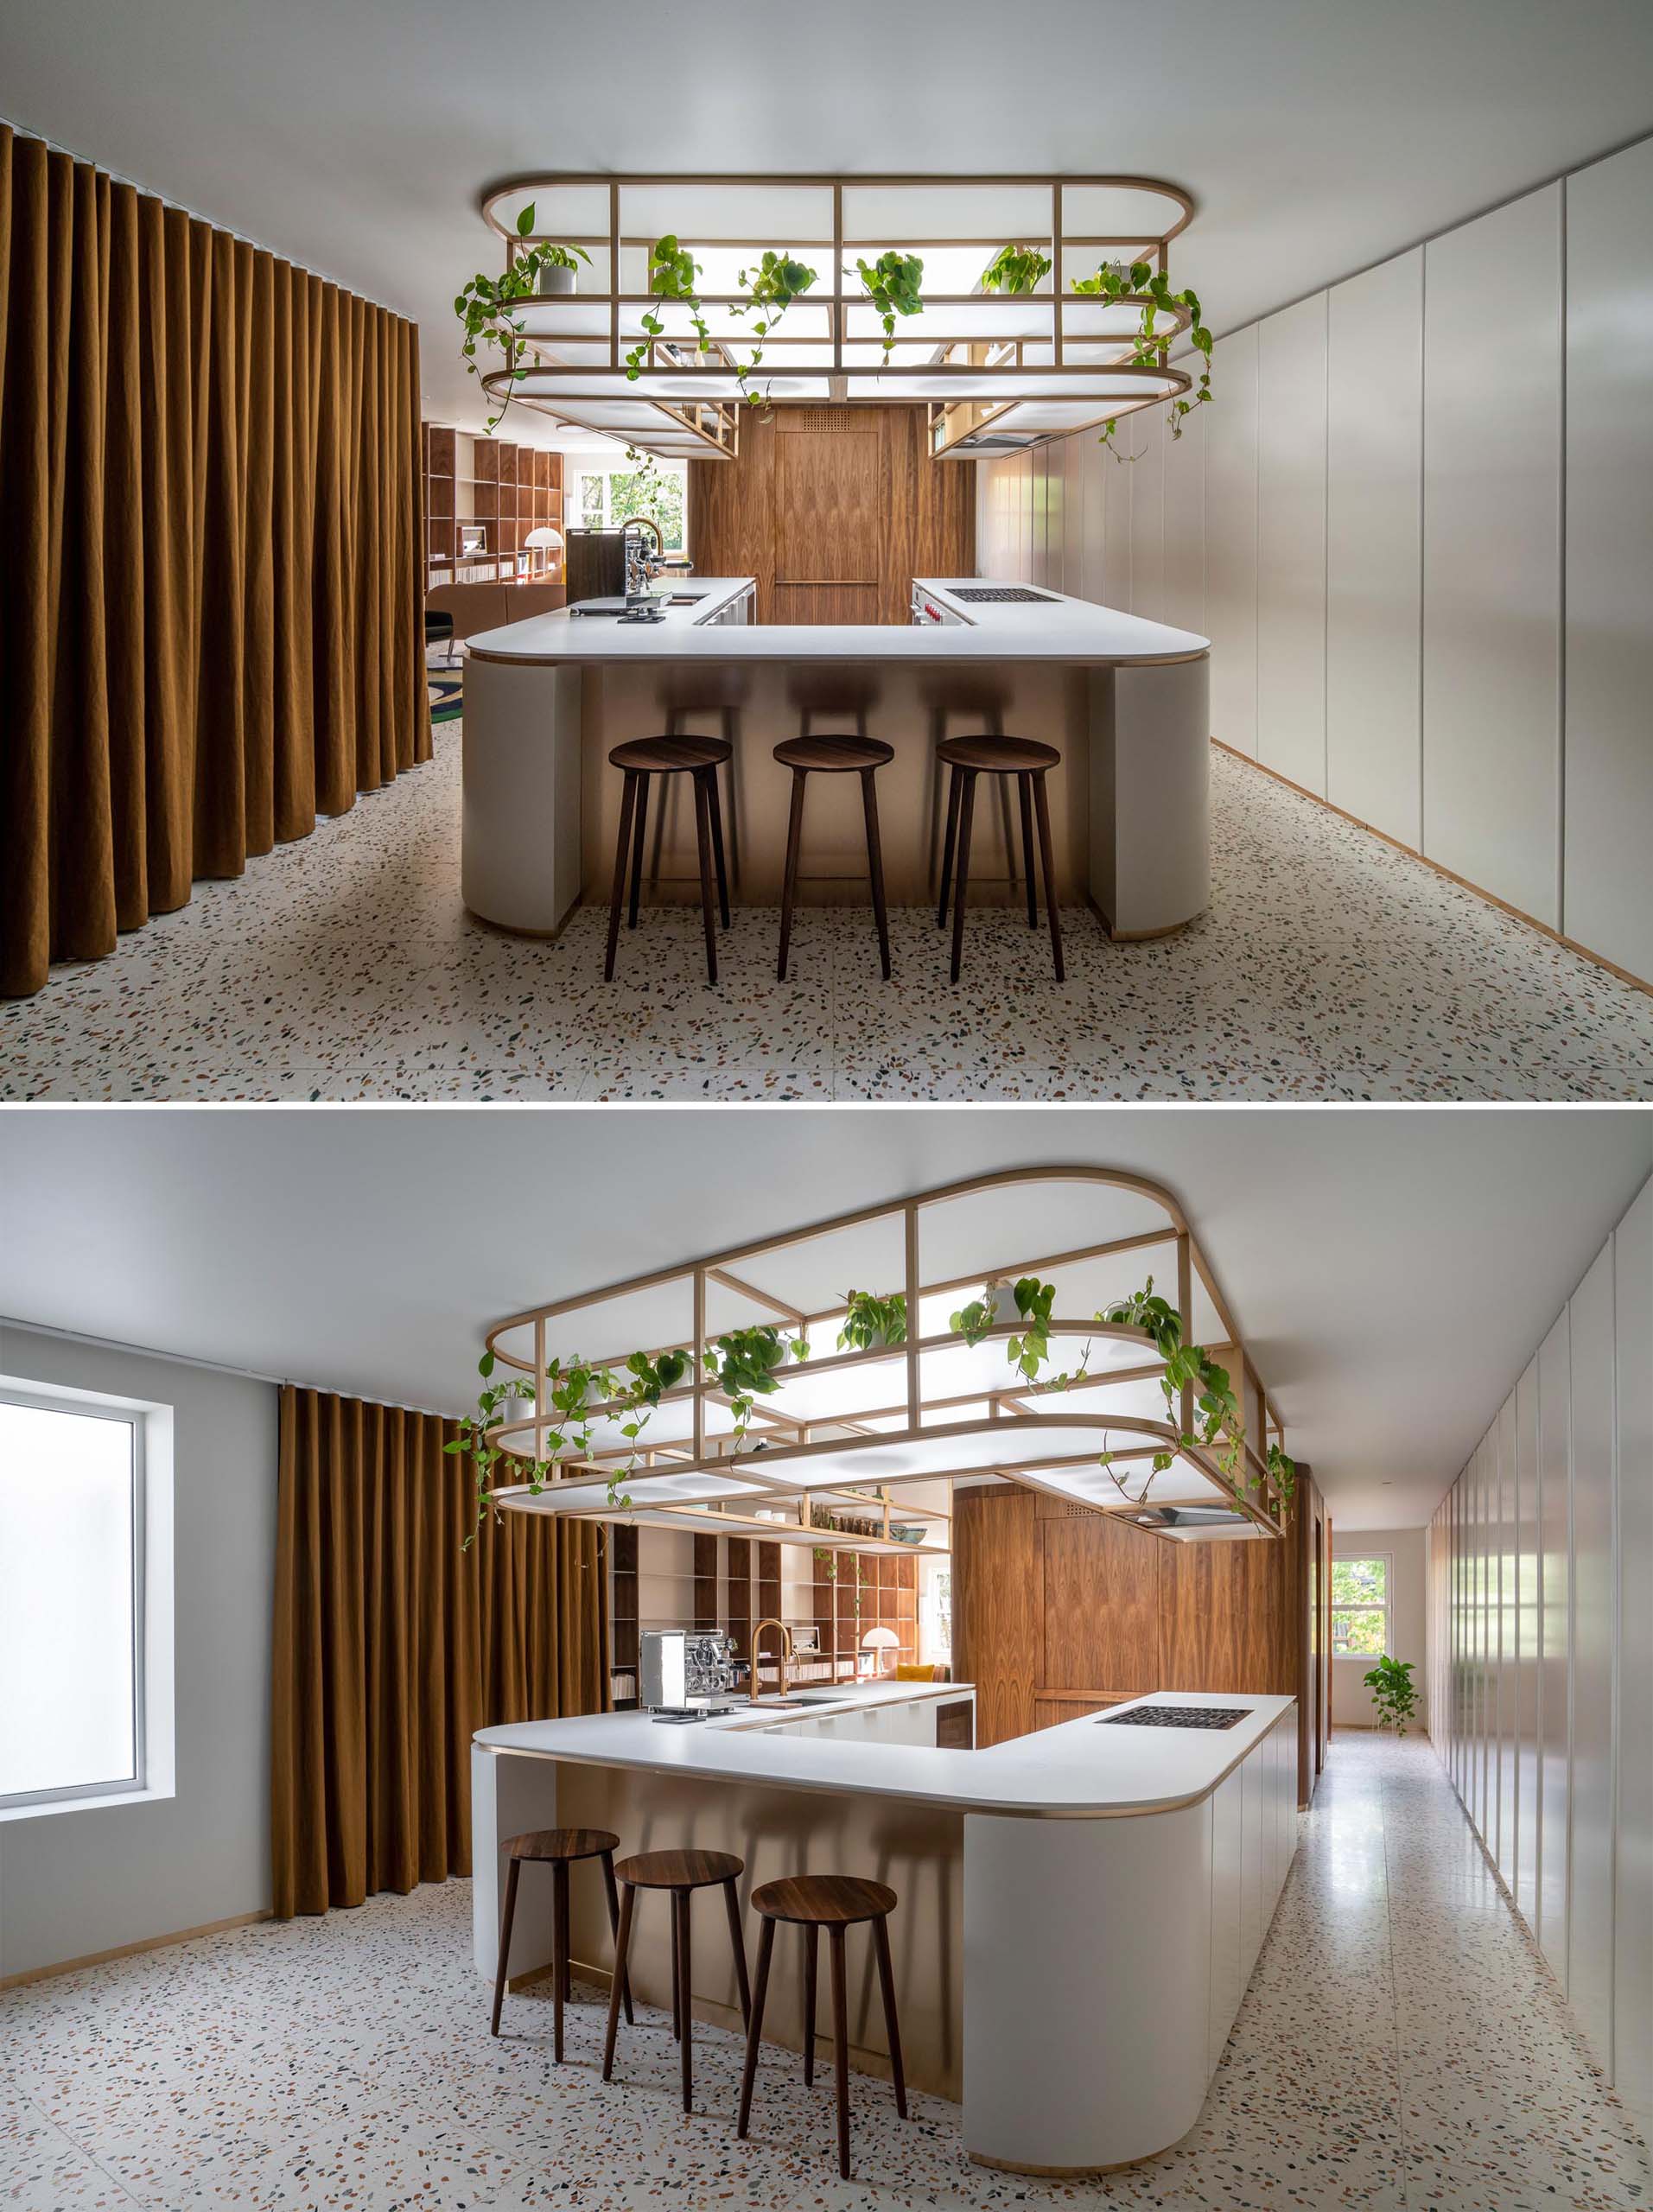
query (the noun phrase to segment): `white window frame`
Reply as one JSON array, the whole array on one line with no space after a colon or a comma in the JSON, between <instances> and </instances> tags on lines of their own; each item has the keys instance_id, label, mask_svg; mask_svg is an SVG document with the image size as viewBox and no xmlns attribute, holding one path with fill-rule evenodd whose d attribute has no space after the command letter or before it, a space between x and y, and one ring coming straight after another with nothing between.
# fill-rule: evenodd
<instances>
[{"instance_id":1,"label":"white window frame","mask_svg":"<svg viewBox=\"0 0 1653 2212\"><path fill-rule=\"evenodd\" d=\"M613 475L638 474L638 468L627 463L596 465L574 458L569 471L571 481L565 504L564 531L588 527L606 530L614 527L611 517L609 480ZM656 463L663 474L681 472L683 510L683 544L681 550L683 558L690 557L687 463L669 461ZM582 500L583 482L587 477L601 480L604 488L601 511L588 524Z\"/></svg>"},{"instance_id":2,"label":"white window frame","mask_svg":"<svg viewBox=\"0 0 1653 2212\"><path fill-rule=\"evenodd\" d=\"M0 1823L98 1806L167 1799L175 1796L174 1610L174 1409L168 1405L0 1376L0 1402L35 1409L119 1421L130 1427L132 1457L130 1499L133 1586L133 1777L94 1783L73 1783L44 1790L0 1795Z\"/></svg>"},{"instance_id":3,"label":"white window frame","mask_svg":"<svg viewBox=\"0 0 1653 2212\"><path fill-rule=\"evenodd\" d=\"M1328 1608L1328 1618L1339 1612L1381 1612L1383 1618L1383 1652L1392 1654L1394 1554L1364 1550L1332 1558L1332 1567L1380 1560L1385 1564L1384 1587L1386 1594L1383 1604L1339 1603L1332 1596ZM1337 1663L1357 1662L1369 1670L1379 1655L1333 1651L1331 1656Z\"/></svg>"}]
</instances>

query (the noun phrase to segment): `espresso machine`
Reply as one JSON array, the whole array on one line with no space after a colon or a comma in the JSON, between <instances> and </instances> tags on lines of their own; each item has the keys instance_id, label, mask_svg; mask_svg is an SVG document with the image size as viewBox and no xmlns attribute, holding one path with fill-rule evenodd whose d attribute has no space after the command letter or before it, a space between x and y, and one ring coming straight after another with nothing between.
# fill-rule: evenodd
<instances>
[{"instance_id":1,"label":"espresso machine","mask_svg":"<svg viewBox=\"0 0 1653 2212\"><path fill-rule=\"evenodd\" d=\"M688 1722L703 1719L715 1712L727 1709L744 1662L736 1661L733 1637L725 1631L676 1629L643 1631L639 1636L639 1702L658 1722Z\"/></svg>"}]
</instances>

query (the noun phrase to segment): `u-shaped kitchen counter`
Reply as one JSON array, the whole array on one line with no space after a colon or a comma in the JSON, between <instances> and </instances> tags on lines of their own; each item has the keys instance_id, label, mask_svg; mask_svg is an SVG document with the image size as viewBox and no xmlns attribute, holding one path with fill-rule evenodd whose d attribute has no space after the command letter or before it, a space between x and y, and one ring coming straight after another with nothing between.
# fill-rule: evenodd
<instances>
[{"instance_id":1,"label":"u-shaped kitchen counter","mask_svg":"<svg viewBox=\"0 0 1653 2212\"><path fill-rule=\"evenodd\" d=\"M475 1967L491 1980L496 1961L501 1841L528 1827L594 1824L619 1833L622 1852L683 1847L735 1851L747 1863L741 1890L799 1871L858 1873L889 1882L901 1899L891 1923L908 2082L963 2101L965 2147L977 2162L1017 2171L1077 2175L1136 2161L1170 2147L1192 2126L1251 1974L1296 1845L1297 1706L1292 1698L1161 1692L1129 1706L1219 1707L1244 1715L1227 1731L1107 1726L1096 1713L979 1751L938 1747L936 1715L971 1694L967 1685L861 1685L803 1713L765 1705L727 1719L674 1726L630 1713L510 1725L479 1732L473 1748ZM727 1948L704 1942L695 1953L696 2014L739 2024ZM575 1882L574 1957L604 1974L612 1955L601 1885ZM798 2048L801 2039L789 1941L777 1943L765 2037ZM513 1977L549 1959L549 1902L525 1881L512 1955ZM664 1915L652 1936L640 1907L633 1984L645 2002L669 2005ZM851 2008L852 2063L887 2071L882 2019L868 1980Z\"/></svg>"},{"instance_id":2,"label":"u-shaped kitchen counter","mask_svg":"<svg viewBox=\"0 0 1653 2212\"><path fill-rule=\"evenodd\" d=\"M735 755L727 772L733 896L739 904L779 904L792 776L771 757L774 743L803 732L860 731L893 744L896 758L877 776L884 867L891 903L923 906L935 896L945 791L933 750L939 738L989 731L1049 741L1064 758L1048 781L1059 895L1090 900L1115 937L1162 935L1192 920L1209 903L1209 640L1052 591L979 579L915 580L915 595L944 619L912 626L755 624L753 579L696 577L671 586L664 619L650 626L552 612L471 638L465 651L463 900L480 918L518 933L555 936L581 898L606 899L614 866L620 780L606 757L616 743L670 732L728 736ZM866 863L856 778L811 779L799 897L863 898ZM673 778L658 794L645 869L660 896L698 897L691 807ZM1010 880L1021 868L1008 792L1001 805L978 807L970 880L975 893L1020 902ZM960 598L987 588L1038 591L1035 599L1005 603Z\"/></svg>"}]
</instances>

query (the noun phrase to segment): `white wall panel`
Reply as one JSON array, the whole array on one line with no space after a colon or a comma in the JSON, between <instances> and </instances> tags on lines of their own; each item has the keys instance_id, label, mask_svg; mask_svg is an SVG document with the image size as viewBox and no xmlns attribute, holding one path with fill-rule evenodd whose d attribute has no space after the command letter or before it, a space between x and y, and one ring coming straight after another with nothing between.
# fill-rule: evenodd
<instances>
[{"instance_id":1,"label":"white wall panel","mask_svg":"<svg viewBox=\"0 0 1653 2212\"><path fill-rule=\"evenodd\" d=\"M1258 330L1257 754L1260 762L1323 798L1326 795L1325 652L1326 612L1326 294L1322 292L1263 321Z\"/></svg>"},{"instance_id":2,"label":"white wall panel","mask_svg":"<svg viewBox=\"0 0 1653 2212\"><path fill-rule=\"evenodd\" d=\"M1249 1986L1261 1946L1265 1923L1262 1863L1263 1808L1261 1761L1256 1755L1246 1758L1239 1770L1243 1780L1241 1875L1241 1986Z\"/></svg>"},{"instance_id":3,"label":"white wall panel","mask_svg":"<svg viewBox=\"0 0 1653 2212\"><path fill-rule=\"evenodd\" d=\"M1559 925L1561 322L1561 187L1557 183L1448 233L1426 246L1424 461L1423 849L1429 858L1550 926Z\"/></svg>"},{"instance_id":4,"label":"white wall panel","mask_svg":"<svg viewBox=\"0 0 1653 2212\"><path fill-rule=\"evenodd\" d=\"M1540 1682L1539 1640L1540 1560L1537 1481L1538 1363L1535 1355L1521 1377L1515 1395L1514 1447L1516 1498L1512 1555L1515 1580L1515 1877L1512 1887L1518 1908L1530 1926L1536 1925L1540 1729L1538 1703Z\"/></svg>"},{"instance_id":5,"label":"white wall panel","mask_svg":"<svg viewBox=\"0 0 1653 2212\"><path fill-rule=\"evenodd\" d=\"M1497 1426L1498 1500L1497 1579L1498 1759L1497 1862L1511 1894L1516 1890L1518 1847L1517 1815L1517 1676L1516 1529L1517 1515L1516 1400L1513 1391L1501 1409Z\"/></svg>"},{"instance_id":6,"label":"white wall panel","mask_svg":"<svg viewBox=\"0 0 1653 2212\"><path fill-rule=\"evenodd\" d=\"M1653 1605L1649 1600L1653 1576L1653 1184L1649 1184L1620 1224L1614 1236L1618 1644L1614 1940L1614 2081L1619 2094L1644 2119L1653 2113Z\"/></svg>"},{"instance_id":7,"label":"white wall panel","mask_svg":"<svg viewBox=\"0 0 1653 2212\"><path fill-rule=\"evenodd\" d=\"M1565 1310L1548 1335L1539 1354L1539 1453L1542 1561L1542 1723L1540 1890L1535 1933L1564 1992L1567 1986L1567 1849L1570 1778L1570 1652L1572 1604L1571 1514L1571 1405L1569 1318Z\"/></svg>"},{"instance_id":8,"label":"white wall panel","mask_svg":"<svg viewBox=\"0 0 1653 2212\"><path fill-rule=\"evenodd\" d=\"M1100 597L1103 604L1129 613L1132 601L1131 543L1131 510L1134 470L1129 463L1117 459L1108 449L1097 445L1098 475L1103 499L1103 564ZM1122 424L1118 436L1122 445L1127 437L1128 424ZM1081 432L1078 435L1090 439L1092 434Z\"/></svg>"},{"instance_id":9,"label":"white wall panel","mask_svg":"<svg viewBox=\"0 0 1653 2212\"><path fill-rule=\"evenodd\" d=\"M1224 743L1254 758L1257 748L1257 663L1258 331L1255 327L1217 342L1213 355L1213 401L1206 410L1206 630L1212 641L1211 682L1213 734Z\"/></svg>"},{"instance_id":10,"label":"white wall panel","mask_svg":"<svg viewBox=\"0 0 1653 2212\"><path fill-rule=\"evenodd\" d=\"M1034 448L1030 455L1032 497L1032 578L1036 586L1050 587L1051 579L1049 550L1051 512L1052 496L1050 477L1048 446Z\"/></svg>"},{"instance_id":11,"label":"white wall panel","mask_svg":"<svg viewBox=\"0 0 1653 2212\"><path fill-rule=\"evenodd\" d=\"M1645 141L1567 180L1567 608L1564 927L1567 934L1642 978L1653 979L1653 897L1648 884L1653 847L1653 140Z\"/></svg>"},{"instance_id":12,"label":"white wall panel","mask_svg":"<svg viewBox=\"0 0 1653 2212\"><path fill-rule=\"evenodd\" d=\"M1083 439L1069 436L1050 450L1060 459L1063 473L1062 512L1063 521L1063 591L1075 596L1085 596L1084 555L1083 473Z\"/></svg>"},{"instance_id":13,"label":"white wall panel","mask_svg":"<svg viewBox=\"0 0 1653 2212\"><path fill-rule=\"evenodd\" d=\"M1421 840L1421 699L1423 252L1421 247L1333 288L1329 296L1326 494L1326 796L1332 804L1415 849Z\"/></svg>"},{"instance_id":14,"label":"white wall panel","mask_svg":"<svg viewBox=\"0 0 1653 2212\"><path fill-rule=\"evenodd\" d=\"M1120 435L1135 457L1130 464L1131 613L1150 620L1163 620L1165 562L1165 440L1163 410L1157 409L1140 412L1122 424Z\"/></svg>"},{"instance_id":15,"label":"white wall panel","mask_svg":"<svg viewBox=\"0 0 1653 2212\"><path fill-rule=\"evenodd\" d=\"M1569 1907L1569 1995L1577 2017L1602 2066L1612 2072L1612 1980L1614 1690L1614 1299L1612 1246L1609 1242L1570 1301L1574 1578L1573 1700L1573 1769Z\"/></svg>"},{"instance_id":16,"label":"white wall panel","mask_svg":"<svg viewBox=\"0 0 1653 2212\"><path fill-rule=\"evenodd\" d=\"M1205 408L1197 408L1184 422L1180 439L1165 438L1165 531L1163 619L1168 625L1205 634Z\"/></svg>"}]
</instances>

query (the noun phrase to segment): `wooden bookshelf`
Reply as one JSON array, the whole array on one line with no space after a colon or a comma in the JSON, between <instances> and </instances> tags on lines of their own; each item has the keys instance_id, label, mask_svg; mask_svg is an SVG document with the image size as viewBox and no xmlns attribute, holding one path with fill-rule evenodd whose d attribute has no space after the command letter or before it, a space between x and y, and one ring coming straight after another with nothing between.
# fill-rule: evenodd
<instances>
[{"instance_id":1,"label":"wooden bookshelf","mask_svg":"<svg viewBox=\"0 0 1653 2212\"><path fill-rule=\"evenodd\" d=\"M503 582L530 572L542 582L564 581L561 550L538 562L525 545L528 533L541 524L563 529L563 461L561 454L456 431L451 427L425 423L422 427L428 588L439 582ZM481 556L460 559L460 530L473 523L486 531L486 550ZM519 559L528 559L530 569L519 570Z\"/></svg>"}]
</instances>

